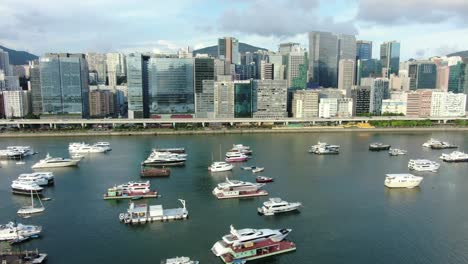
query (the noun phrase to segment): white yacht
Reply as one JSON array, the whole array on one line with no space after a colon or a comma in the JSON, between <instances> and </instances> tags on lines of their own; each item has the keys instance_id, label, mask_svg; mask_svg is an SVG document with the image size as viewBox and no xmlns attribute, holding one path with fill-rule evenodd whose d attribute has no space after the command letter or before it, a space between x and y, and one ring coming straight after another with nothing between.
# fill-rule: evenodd
<instances>
[{"instance_id":1,"label":"white yacht","mask_svg":"<svg viewBox=\"0 0 468 264\"><path fill-rule=\"evenodd\" d=\"M318 142L318 144L311 146L309 150L309 153L320 154L338 154L339 152L340 146L338 145L331 145L324 142Z\"/></svg>"},{"instance_id":2,"label":"white yacht","mask_svg":"<svg viewBox=\"0 0 468 264\"><path fill-rule=\"evenodd\" d=\"M227 253L227 249L228 251L231 246L235 246L234 247L243 245L245 243L252 243L261 241L269 239L272 241L278 242L284 240L287 235L293 230L291 229L253 229L249 228L236 230L231 224L230 229L230 234L223 236L221 240L214 244L212 251L216 256L220 256Z\"/></svg>"},{"instance_id":3,"label":"white yacht","mask_svg":"<svg viewBox=\"0 0 468 264\"><path fill-rule=\"evenodd\" d=\"M446 162L468 162L468 154L459 151L455 151L449 154L445 154L445 153L440 156L440 160L441 159Z\"/></svg>"},{"instance_id":4,"label":"white yacht","mask_svg":"<svg viewBox=\"0 0 468 264\"><path fill-rule=\"evenodd\" d=\"M106 151L110 151L112 150L110 146L110 143L108 142L98 142L94 144L94 146L101 147L105 149Z\"/></svg>"},{"instance_id":5,"label":"white yacht","mask_svg":"<svg viewBox=\"0 0 468 264\"><path fill-rule=\"evenodd\" d=\"M384 183L388 188L413 188L419 186L423 179L423 177L416 176L411 174L387 174Z\"/></svg>"},{"instance_id":6,"label":"white yacht","mask_svg":"<svg viewBox=\"0 0 468 264\"><path fill-rule=\"evenodd\" d=\"M22 157L25 157L30 156L35 154L34 150L29 146L10 146L6 148L8 149L7 150L15 151L21 153Z\"/></svg>"},{"instance_id":7,"label":"white yacht","mask_svg":"<svg viewBox=\"0 0 468 264\"><path fill-rule=\"evenodd\" d=\"M167 259L162 261L161 264L199 264L199 261L193 260L192 260L188 257L175 257L177 258L173 258Z\"/></svg>"},{"instance_id":8,"label":"white yacht","mask_svg":"<svg viewBox=\"0 0 468 264\"><path fill-rule=\"evenodd\" d=\"M433 138L430 138L428 141L422 144L423 147L431 148L432 145L441 144L441 141Z\"/></svg>"},{"instance_id":9,"label":"white yacht","mask_svg":"<svg viewBox=\"0 0 468 264\"><path fill-rule=\"evenodd\" d=\"M405 150L394 148L390 148L389 153L390 156L394 156L405 155L407 154L407 151Z\"/></svg>"},{"instance_id":10,"label":"white yacht","mask_svg":"<svg viewBox=\"0 0 468 264\"><path fill-rule=\"evenodd\" d=\"M424 159L415 159L417 160L410 159L408 163L408 167L410 170L421 171L429 171L434 172L438 170L440 166L440 164L436 162Z\"/></svg>"},{"instance_id":11,"label":"white yacht","mask_svg":"<svg viewBox=\"0 0 468 264\"><path fill-rule=\"evenodd\" d=\"M246 161L249 157L246 155L240 152L227 152L226 155L225 161L228 162L241 162Z\"/></svg>"},{"instance_id":12,"label":"white yacht","mask_svg":"<svg viewBox=\"0 0 468 264\"><path fill-rule=\"evenodd\" d=\"M167 152L163 152L153 151L150 155L146 160L142 162L142 165L155 166L181 166L185 165L187 154L182 154Z\"/></svg>"},{"instance_id":13,"label":"white yacht","mask_svg":"<svg viewBox=\"0 0 468 264\"><path fill-rule=\"evenodd\" d=\"M91 145L83 143L70 143L69 148L69 152L74 153L103 153L107 152L107 148L103 147L104 146Z\"/></svg>"},{"instance_id":14,"label":"white yacht","mask_svg":"<svg viewBox=\"0 0 468 264\"><path fill-rule=\"evenodd\" d=\"M39 196L36 192L37 196L37 197L39 201L40 205L39 207L35 207L34 204L34 200L33 191L31 191L31 205L22 207L17 211L17 214L20 216L27 216L40 213L44 211L45 211L45 209Z\"/></svg>"},{"instance_id":15,"label":"white yacht","mask_svg":"<svg viewBox=\"0 0 468 264\"><path fill-rule=\"evenodd\" d=\"M0 150L0 159L21 159L22 157L22 153L18 151L9 149L4 149Z\"/></svg>"},{"instance_id":16,"label":"white yacht","mask_svg":"<svg viewBox=\"0 0 468 264\"><path fill-rule=\"evenodd\" d=\"M67 167L73 166L77 166L80 160L75 159L61 158L60 157L54 158L47 154L45 159L43 159L38 162L32 166L32 169L48 168Z\"/></svg>"},{"instance_id":17,"label":"white yacht","mask_svg":"<svg viewBox=\"0 0 468 264\"><path fill-rule=\"evenodd\" d=\"M209 168L208 166L208 170L212 172L223 172L232 170L234 166L231 164L224 162L214 162Z\"/></svg>"},{"instance_id":18,"label":"white yacht","mask_svg":"<svg viewBox=\"0 0 468 264\"><path fill-rule=\"evenodd\" d=\"M7 223L9 224L4 225L0 225L0 241L9 241L22 240L26 239L30 237L38 236L41 232L42 231L42 227L40 226L28 225L19 224L21 223L16 224L12 222Z\"/></svg>"},{"instance_id":19,"label":"white yacht","mask_svg":"<svg viewBox=\"0 0 468 264\"><path fill-rule=\"evenodd\" d=\"M233 146L230 152L239 152L246 155L251 155L253 152L249 146L245 146L241 144L233 144Z\"/></svg>"},{"instance_id":20,"label":"white yacht","mask_svg":"<svg viewBox=\"0 0 468 264\"><path fill-rule=\"evenodd\" d=\"M30 195L31 191L35 192L36 193L41 193L43 189L43 188L33 182L25 182L14 180L11 185L12 191L13 193L18 194Z\"/></svg>"},{"instance_id":21,"label":"white yacht","mask_svg":"<svg viewBox=\"0 0 468 264\"><path fill-rule=\"evenodd\" d=\"M256 196L267 195L268 193L264 190L259 189L265 185L264 183L256 183L246 182L235 180L230 180L226 177L226 181L218 184L216 188L212 192L218 199L235 198L251 197Z\"/></svg>"},{"instance_id":22,"label":"white yacht","mask_svg":"<svg viewBox=\"0 0 468 264\"><path fill-rule=\"evenodd\" d=\"M20 174L17 179L16 181L26 183L34 183L40 186L45 186L49 185L49 181L45 178L40 175L37 175L32 173L29 173L25 174Z\"/></svg>"},{"instance_id":23,"label":"white yacht","mask_svg":"<svg viewBox=\"0 0 468 264\"><path fill-rule=\"evenodd\" d=\"M303 205L299 202L288 202L283 200L279 198L270 198L268 201L264 202L262 207L258 208L258 212L261 214L266 215L271 215L297 210Z\"/></svg>"}]
</instances>

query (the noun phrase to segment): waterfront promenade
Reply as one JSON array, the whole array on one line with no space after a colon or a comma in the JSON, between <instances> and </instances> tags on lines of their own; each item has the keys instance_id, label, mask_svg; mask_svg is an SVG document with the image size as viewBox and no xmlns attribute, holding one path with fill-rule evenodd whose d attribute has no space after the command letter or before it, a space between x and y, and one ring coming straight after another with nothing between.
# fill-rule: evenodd
<instances>
[{"instance_id":1,"label":"waterfront promenade","mask_svg":"<svg viewBox=\"0 0 468 264\"><path fill-rule=\"evenodd\" d=\"M395 120L402 121L422 121L429 120L436 123L449 123L458 120L463 120L467 121L468 117L427 117L423 118L419 117L391 116L376 116L372 117L360 117L338 118L285 118L281 119L247 118L221 118L217 119L199 118L182 118L160 119L125 119L121 118L117 119L42 119L22 119L0 120L0 126L16 126L20 128L31 125L47 125L54 129L58 125L79 125L83 127L98 125L110 125L114 126L126 124L137 124L145 127L151 124L175 126L177 124L197 124L204 127L213 124L226 124L235 125L250 124L254 125L271 124L285 125L294 124L306 124L313 125L328 124L332 123L337 124L358 123L367 123L370 121L391 121Z\"/></svg>"}]
</instances>

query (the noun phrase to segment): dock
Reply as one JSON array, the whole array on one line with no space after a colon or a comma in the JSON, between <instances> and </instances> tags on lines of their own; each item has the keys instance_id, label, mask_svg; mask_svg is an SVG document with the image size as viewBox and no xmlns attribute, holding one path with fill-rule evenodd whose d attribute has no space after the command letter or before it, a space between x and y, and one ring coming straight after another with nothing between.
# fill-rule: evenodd
<instances>
[{"instance_id":1,"label":"dock","mask_svg":"<svg viewBox=\"0 0 468 264\"><path fill-rule=\"evenodd\" d=\"M111 196L103 195L103 199L106 200L119 200L137 198L156 198L158 197L158 193L155 191L156 192L151 192L147 194L139 195L125 195L125 194L118 196Z\"/></svg>"},{"instance_id":2,"label":"dock","mask_svg":"<svg viewBox=\"0 0 468 264\"><path fill-rule=\"evenodd\" d=\"M164 210L162 205L152 205L142 204L136 205L133 203L130 204L129 208L126 213L122 213L118 216L120 221L126 224L142 224L159 221L163 222L171 220L184 220L188 218L188 211L186 208L185 200L179 199L183 207L179 208L165 209Z\"/></svg>"}]
</instances>

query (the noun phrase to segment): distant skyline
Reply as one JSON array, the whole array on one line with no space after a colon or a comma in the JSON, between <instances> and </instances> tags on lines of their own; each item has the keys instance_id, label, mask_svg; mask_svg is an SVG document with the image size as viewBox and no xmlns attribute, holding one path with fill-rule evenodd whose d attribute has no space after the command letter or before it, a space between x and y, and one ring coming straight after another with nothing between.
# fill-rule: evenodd
<instances>
[{"instance_id":1,"label":"distant skyline","mask_svg":"<svg viewBox=\"0 0 468 264\"><path fill-rule=\"evenodd\" d=\"M376 1L372 0L336 0L332 1L310 0L181 0L173 1L135 0L131 1L119 0L96 0L83 3L66 0L47 0L43 1L23 0L1 0L0 5L0 45L19 50L25 50L38 55L48 52L136 52L140 51L171 52L188 45L196 49L216 45L218 37L233 36L242 42L276 51L280 42L297 42L308 48L307 31L329 31L339 33L356 34L357 39L374 41L373 50L374 57L378 57L380 44L385 41L396 40L401 42L401 56L404 61L410 58L425 58L468 49L468 1L460 0L435 0L431 1L415 0Z\"/></svg>"}]
</instances>

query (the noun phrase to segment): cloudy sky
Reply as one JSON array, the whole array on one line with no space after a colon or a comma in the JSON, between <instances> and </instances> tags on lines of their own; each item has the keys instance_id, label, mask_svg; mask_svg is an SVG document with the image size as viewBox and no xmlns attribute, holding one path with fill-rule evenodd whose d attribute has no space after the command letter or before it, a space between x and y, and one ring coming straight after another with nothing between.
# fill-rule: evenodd
<instances>
[{"instance_id":1,"label":"cloudy sky","mask_svg":"<svg viewBox=\"0 0 468 264\"><path fill-rule=\"evenodd\" d=\"M292 41L301 43L307 47L308 43L305 32L316 30L356 34L358 39L370 40L374 41L374 57L378 56L378 46L381 42L389 40L401 40L401 54L403 59L414 58L424 58L436 55L444 55L453 51L468 50L468 0L462 0L268 0L82 0L0 0L0 44L15 49L26 50L39 55L48 52L86 52L91 51L102 52L119 51L123 52L142 51L172 51L188 45L195 48L215 45L219 36L235 36L242 42L275 50L280 42Z\"/></svg>"}]
</instances>

